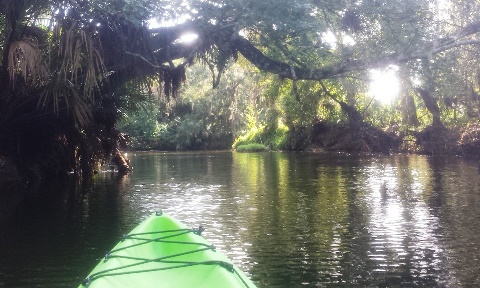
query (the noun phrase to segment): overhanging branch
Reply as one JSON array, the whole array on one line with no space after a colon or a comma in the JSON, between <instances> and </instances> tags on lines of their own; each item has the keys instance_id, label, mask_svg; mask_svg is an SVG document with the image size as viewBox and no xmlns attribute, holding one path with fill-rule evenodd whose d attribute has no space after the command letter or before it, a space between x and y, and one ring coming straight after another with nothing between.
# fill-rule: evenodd
<instances>
[{"instance_id":1,"label":"overhanging branch","mask_svg":"<svg viewBox=\"0 0 480 288\"><path fill-rule=\"evenodd\" d=\"M295 66L293 70L289 64L275 60L266 56L258 49L246 39L241 37L237 37L232 41L235 41L235 46L240 53L249 61L261 70L276 74L282 77L294 80L322 80L336 77L351 72L365 70L385 66L391 64L399 63L406 60L396 54L393 54L380 59L370 60L371 61L357 60L340 62L327 66L313 69Z\"/></svg>"},{"instance_id":2,"label":"overhanging branch","mask_svg":"<svg viewBox=\"0 0 480 288\"><path fill-rule=\"evenodd\" d=\"M155 35L157 42L155 57L158 63L166 63L170 60L190 57L195 53L203 54L213 45L224 45L224 43L214 43L218 39L224 39L230 37L231 45L237 51L260 70L276 74L282 77L294 80L321 80L338 77L352 72L384 67L390 65L401 64L414 60L427 58L454 48L469 45L480 45L480 40L475 40L473 36L480 31L480 21L470 24L454 32L447 36L436 41L426 42L423 50L412 53L395 53L384 55L374 59L344 60L325 66L317 68L311 68L299 66L292 66L292 63L287 63L270 58L263 53L249 41L239 35L229 36L224 35L210 38L208 47L199 39L196 44L188 44L171 42L166 46L166 42L171 41L180 35L183 28L186 31L192 31L201 35L207 35L207 30L214 31L219 34L232 33L232 31L220 30L212 24L209 28L202 24L202 28L189 24L182 24L181 27L173 27L151 30ZM161 37L163 41L158 41Z\"/></svg>"},{"instance_id":3,"label":"overhanging branch","mask_svg":"<svg viewBox=\"0 0 480 288\"><path fill-rule=\"evenodd\" d=\"M244 57L261 70L273 73L292 80L322 80L337 77L352 72L384 67L390 65L405 63L414 60L427 58L433 55L458 47L470 45L480 45L480 40L470 39L462 40L462 38L471 36L476 33L480 32L480 22L469 25L452 34L452 36L444 38L449 40L439 44L434 42L426 43L425 47L433 47L416 53L408 54L403 54L393 53L374 59L352 60L347 60L339 62L319 68L314 68L294 67L295 75L293 73L290 65L268 57L247 40L239 36L234 38L236 48Z\"/></svg>"}]
</instances>

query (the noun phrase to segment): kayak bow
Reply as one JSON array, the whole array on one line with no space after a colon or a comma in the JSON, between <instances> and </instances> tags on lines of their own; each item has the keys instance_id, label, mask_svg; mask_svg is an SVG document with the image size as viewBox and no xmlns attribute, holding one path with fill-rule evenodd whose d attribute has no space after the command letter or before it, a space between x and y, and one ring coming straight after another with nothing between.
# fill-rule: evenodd
<instances>
[{"instance_id":1,"label":"kayak bow","mask_svg":"<svg viewBox=\"0 0 480 288\"><path fill-rule=\"evenodd\" d=\"M121 241L110 251L106 255L85 279L79 288L105 288L140 287L144 288L153 287L159 288L204 287L212 288L241 287L255 288L253 282L224 255L219 252L199 234L204 230L201 226L197 229L190 229L173 217L161 212L157 212L149 217L132 230L130 234L123 236Z\"/></svg>"}]
</instances>

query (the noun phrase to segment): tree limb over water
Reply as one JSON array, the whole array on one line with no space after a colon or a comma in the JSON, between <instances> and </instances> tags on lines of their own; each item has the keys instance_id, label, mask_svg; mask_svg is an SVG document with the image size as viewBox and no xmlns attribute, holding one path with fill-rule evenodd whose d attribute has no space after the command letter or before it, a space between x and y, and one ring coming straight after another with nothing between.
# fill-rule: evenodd
<instances>
[{"instance_id":1,"label":"tree limb over water","mask_svg":"<svg viewBox=\"0 0 480 288\"><path fill-rule=\"evenodd\" d=\"M153 37L159 48L155 54L155 58L160 62L165 62L175 59L191 57L195 54L200 54L214 46L222 47L229 46L231 56L236 52L242 54L246 59L260 70L276 74L284 78L295 80L322 80L340 77L353 72L385 67L389 65L396 65L421 59L427 59L433 56L459 47L473 45L480 45L480 40L476 39L480 30L480 20L459 29L447 36L431 41L427 41L423 44L424 48L419 51L392 53L385 53L374 58L356 59L343 59L322 67L307 67L293 66L286 62L277 60L266 55L250 41L244 37L238 35L238 31L218 31L218 28L213 26L209 27L212 32L201 31L195 30L195 24L191 23L176 27L150 30L155 34ZM196 42L187 44L183 43L174 43L183 33L193 31L201 35L215 35L215 37L201 38ZM170 41L170 45L165 44ZM163 37L160 35L168 35Z\"/></svg>"}]
</instances>

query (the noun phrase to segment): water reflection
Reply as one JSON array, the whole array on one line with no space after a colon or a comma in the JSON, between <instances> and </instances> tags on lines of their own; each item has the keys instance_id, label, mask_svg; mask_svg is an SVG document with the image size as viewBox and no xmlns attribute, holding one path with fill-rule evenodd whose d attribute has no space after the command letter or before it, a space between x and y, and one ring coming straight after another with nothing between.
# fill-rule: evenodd
<instances>
[{"instance_id":1,"label":"water reflection","mask_svg":"<svg viewBox=\"0 0 480 288\"><path fill-rule=\"evenodd\" d=\"M480 285L480 239L480 176L475 163L453 158L433 158L417 156L365 157L346 155L267 153L245 154L225 152L201 153L139 153L130 157L135 171L127 177L120 178L114 173L101 173L90 183L58 183L41 191L18 211L14 220L0 234L0 287L72 287L92 268L96 258L118 241L118 236L128 231L150 213L163 209L193 227L205 225L204 236L226 254L257 283L258 287L472 287Z\"/></svg>"},{"instance_id":2,"label":"water reflection","mask_svg":"<svg viewBox=\"0 0 480 288\"><path fill-rule=\"evenodd\" d=\"M398 163L376 163L370 166L366 166L366 185L368 189L363 200L368 206L370 217L369 225L370 243L369 257L374 261L374 277L382 279L387 286L392 284L408 286L440 286L445 279L452 280L450 275L443 275L446 271L442 266L446 258L442 246L442 234L438 232L440 223L438 218L431 214L427 205L424 200L425 180L431 177L428 164L425 158L420 158L415 165L416 169L398 169L404 167Z\"/></svg>"}]
</instances>

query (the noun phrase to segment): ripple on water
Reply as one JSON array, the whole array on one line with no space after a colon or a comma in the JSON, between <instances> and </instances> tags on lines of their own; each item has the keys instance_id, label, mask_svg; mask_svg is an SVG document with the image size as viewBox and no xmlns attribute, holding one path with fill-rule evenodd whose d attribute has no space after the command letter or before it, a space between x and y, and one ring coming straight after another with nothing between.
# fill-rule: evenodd
<instances>
[{"instance_id":1,"label":"ripple on water","mask_svg":"<svg viewBox=\"0 0 480 288\"><path fill-rule=\"evenodd\" d=\"M92 187L77 188L65 193L66 186L58 187L58 197L46 197L48 193L38 193L22 211L0 238L0 287L75 287L81 277L87 274L97 258L118 241L118 236L126 232L152 212L163 210L192 227L205 226L204 236L228 256L261 287L478 287L480 283L480 192L480 178L476 162L473 166L464 160L414 156L360 157L353 155L330 155L283 153L236 154L227 152L210 155L199 153L181 153L177 154L145 153L131 159L136 171L122 180L105 173L97 175Z\"/></svg>"}]
</instances>

